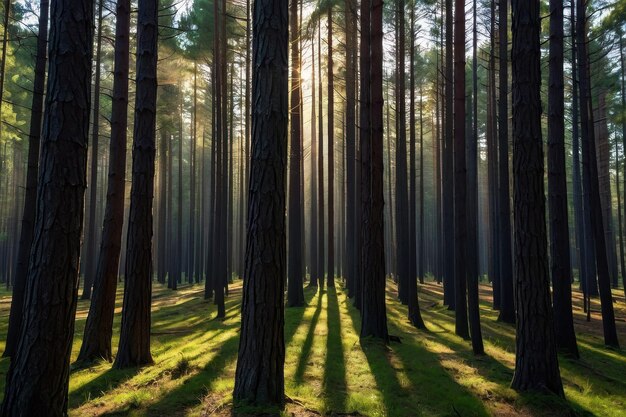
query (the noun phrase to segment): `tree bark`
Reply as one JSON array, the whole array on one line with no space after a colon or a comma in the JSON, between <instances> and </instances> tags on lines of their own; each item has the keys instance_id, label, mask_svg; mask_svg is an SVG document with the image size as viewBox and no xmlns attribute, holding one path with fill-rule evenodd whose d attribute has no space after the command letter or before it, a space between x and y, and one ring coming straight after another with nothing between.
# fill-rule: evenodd
<instances>
[{"instance_id":1,"label":"tree bark","mask_svg":"<svg viewBox=\"0 0 626 417\"><path fill-rule=\"evenodd\" d=\"M52 0L50 12L52 24L48 46L49 68L43 130L33 244L31 252L19 340L7 374L4 399L0 412L2 417L33 416L63 416L67 414L68 402L69 366L78 294L78 274L86 181L87 149L89 126L93 30L93 1Z\"/></svg>"},{"instance_id":2,"label":"tree bark","mask_svg":"<svg viewBox=\"0 0 626 417\"><path fill-rule=\"evenodd\" d=\"M49 4L48 0L41 0L40 9L34 74L33 93L31 108L31 121L28 139L28 163L21 228L16 267L13 283L12 299L5 350L2 356L9 357L14 355L19 338L23 315L24 300L28 274L29 259L35 226L37 195L37 180L39 168L39 156L44 95L46 62L47 62L46 52L48 39L48 24Z\"/></svg>"},{"instance_id":3,"label":"tree bark","mask_svg":"<svg viewBox=\"0 0 626 417\"><path fill-rule=\"evenodd\" d=\"M512 387L519 391L538 390L564 396L559 370L549 289L548 257L545 208L543 152L541 125L541 60L540 37L541 25L539 0L512 0L513 41L512 50L513 135L514 216L516 326L516 363Z\"/></svg>"},{"instance_id":4,"label":"tree bark","mask_svg":"<svg viewBox=\"0 0 626 417\"><path fill-rule=\"evenodd\" d=\"M301 69L300 60L298 24L298 0L290 0L289 5L291 56L290 123L290 147L289 170L289 203L288 212L289 238L287 287L287 307L299 307L304 305L303 279L302 272L302 239L303 241L301 210L301 167L302 160L301 137L301 78L300 73Z\"/></svg>"},{"instance_id":5,"label":"tree bark","mask_svg":"<svg viewBox=\"0 0 626 417\"><path fill-rule=\"evenodd\" d=\"M286 251L285 232L285 175L287 159L288 101L288 2L273 0L262 3L254 2L253 37L253 67L255 71L253 82L252 145L251 178L249 191L247 245L242 307L241 335L235 380L234 397L236 404L269 405L284 406L284 364L285 356L283 295Z\"/></svg>"},{"instance_id":6,"label":"tree bark","mask_svg":"<svg viewBox=\"0 0 626 417\"><path fill-rule=\"evenodd\" d=\"M150 349L151 299L152 279L151 275L152 253L151 249L152 233L152 212L154 175L157 77L158 2L154 0L138 0L138 16L137 61L136 65L137 83L135 98L135 118L133 136L133 157L131 195L127 244L124 296L119 346L114 367L121 368L144 365L152 363Z\"/></svg>"},{"instance_id":7,"label":"tree bark","mask_svg":"<svg viewBox=\"0 0 626 417\"><path fill-rule=\"evenodd\" d=\"M334 155L334 74L333 51L333 32L332 9L332 3L329 3L328 10L328 60L327 64L328 106L327 124L328 130L328 190L327 194L328 198L328 234L327 261L328 265L327 270L327 287L331 288L335 286L334 278L335 274L335 256L334 233L334 172L335 168Z\"/></svg>"},{"instance_id":8,"label":"tree bark","mask_svg":"<svg viewBox=\"0 0 626 417\"><path fill-rule=\"evenodd\" d=\"M550 39L548 105L548 179L550 238L550 265L553 288L553 306L554 310L557 347L562 349L572 356L578 358L578 352L573 322L571 295L571 284L572 280L570 260L567 188L565 148L564 100L563 49L563 0L550 0Z\"/></svg>"},{"instance_id":9,"label":"tree bark","mask_svg":"<svg viewBox=\"0 0 626 417\"><path fill-rule=\"evenodd\" d=\"M118 0L116 6L115 62L111 125L111 134L109 154L108 186L102 236L91 304L85 327L81 349L77 361L88 362L103 358L111 362L112 358L111 341L113 329L113 323L124 214L127 130L128 96L130 10L130 0Z\"/></svg>"}]
</instances>

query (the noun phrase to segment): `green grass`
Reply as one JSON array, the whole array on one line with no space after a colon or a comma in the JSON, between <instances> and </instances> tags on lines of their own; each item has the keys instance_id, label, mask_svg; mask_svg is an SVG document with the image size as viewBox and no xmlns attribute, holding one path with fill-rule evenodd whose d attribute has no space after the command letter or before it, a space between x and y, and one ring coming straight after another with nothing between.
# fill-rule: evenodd
<instances>
[{"instance_id":1,"label":"green grass","mask_svg":"<svg viewBox=\"0 0 626 417\"><path fill-rule=\"evenodd\" d=\"M475 358L468 342L454 335L454 316L439 301L441 288L433 283L421 288L420 301L428 332L416 331L406 319L407 309L396 301L394 289L390 284L387 300L390 333L401 338L401 342L385 346L371 340L359 343L360 317L340 287L319 293L314 289L305 289L306 307L286 309L285 328L286 355L285 372L287 408L282 414L288 416L338 415L365 416L478 416L498 415L559 416L577 415L626 416L626 353L603 348L597 312L593 316L592 327L586 324L577 306L575 312L581 357L578 361L559 357L567 402L536 394L519 394L509 388L514 366L514 327L496 321L497 313L490 309L485 291L481 308L486 355ZM112 370L108 362L100 362L86 369L73 369L70 380L70 416L230 416L238 342L241 281L236 281L227 300L225 320L215 320L215 305L202 299L203 288L186 286L175 292L156 286L153 299L152 350L155 366L126 370ZM79 301L72 361L78 353L89 302ZM0 292L0 349L4 348L10 301L9 293ZM625 306L622 297L617 305L621 343L626 346ZM113 346L118 346L121 294L119 290ZM0 361L0 391L4 388L8 360Z\"/></svg>"}]
</instances>

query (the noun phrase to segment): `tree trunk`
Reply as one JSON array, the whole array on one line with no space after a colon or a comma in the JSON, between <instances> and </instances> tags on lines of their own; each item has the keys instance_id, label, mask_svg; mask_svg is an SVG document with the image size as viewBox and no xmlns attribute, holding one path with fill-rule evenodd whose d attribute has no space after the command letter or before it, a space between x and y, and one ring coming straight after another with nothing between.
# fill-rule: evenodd
<instances>
[{"instance_id":1,"label":"tree trunk","mask_svg":"<svg viewBox=\"0 0 626 417\"><path fill-rule=\"evenodd\" d=\"M97 241L96 224L97 192L99 140L100 102L101 60L102 27L103 23L102 12L103 14L103 0L98 0L98 11L95 66L93 101L91 160L91 166L89 190L89 211L87 237L87 241L85 253L85 260L84 283L81 299L86 300L91 298L92 288L96 271L97 258L96 257L96 239Z\"/></svg>"},{"instance_id":2,"label":"tree trunk","mask_svg":"<svg viewBox=\"0 0 626 417\"><path fill-rule=\"evenodd\" d=\"M511 257L511 225L510 220L511 216L509 190L509 165L508 110L508 0L500 0L499 5L499 96L498 135L499 154L498 163L499 172L498 191L499 250L499 276L501 295L499 320L508 323L514 323L515 317L515 308L513 294L513 269Z\"/></svg>"},{"instance_id":3,"label":"tree trunk","mask_svg":"<svg viewBox=\"0 0 626 417\"><path fill-rule=\"evenodd\" d=\"M37 180L39 164L39 156L45 80L46 54L48 35L48 22L49 4L48 0L42 0L40 4L40 10L37 43L37 49L35 61L33 92L31 111L31 121L28 139L28 163L25 194L17 261L13 284L11 308L9 318L7 339L3 357L13 357L20 335L20 330L22 323L25 292L28 274L29 258L33 237L35 224L37 197Z\"/></svg>"},{"instance_id":4,"label":"tree trunk","mask_svg":"<svg viewBox=\"0 0 626 417\"><path fill-rule=\"evenodd\" d=\"M85 327L81 349L77 361L88 362L103 358L111 362L112 358L111 343L121 243L124 215L127 130L129 54L130 0L117 0L116 11L115 63L111 124L111 131L107 194L102 236L91 304Z\"/></svg>"},{"instance_id":5,"label":"tree trunk","mask_svg":"<svg viewBox=\"0 0 626 417\"><path fill-rule=\"evenodd\" d=\"M334 172L335 168L334 163L334 75L333 52L333 33L332 10L332 2L328 7L328 56L327 71L328 99L328 113L327 117L328 137L328 194L328 237L327 260L328 264L327 271L327 286L330 288L335 286L334 280L335 268L334 223Z\"/></svg>"},{"instance_id":6,"label":"tree trunk","mask_svg":"<svg viewBox=\"0 0 626 417\"><path fill-rule=\"evenodd\" d=\"M579 76L582 142L583 158L583 179L587 190L590 208L590 216L593 233L599 290L601 301L603 327L605 344L614 347L619 346L616 330L610 279L606 252L600 195L598 181L598 172L593 122L588 50L587 49L586 24L586 3L582 0L577 0L577 22L578 72Z\"/></svg>"},{"instance_id":7,"label":"tree trunk","mask_svg":"<svg viewBox=\"0 0 626 417\"><path fill-rule=\"evenodd\" d=\"M119 347L114 365L116 369L143 365L152 363L150 347L151 301L152 278L151 274L152 209L154 172L157 75L158 2L154 0L138 0L138 17L137 62L136 66L137 82L135 102L135 118L133 136L133 156L131 193L125 275L125 284Z\"/></svg>"},{"instance_id":8,"label":"tree trunk","mask_svg":"<svg viewBox=\"0 0 626 417\"><path fill-rule=\"evenodd\" d=\"M319 246L318 241L318 184L319 182L317 174L318 161L317 150L317 138L316 125L317 121L316 110L316 90L315 67L315 42L311 42L311 91L312 95L311 104L311 156L310 160L311 184L310 193L311 191L311 200L310 205L311 209L310 220L310 257L309 286L313 287L317 286L318 276L319 278L318 249Z\"/></svg>"},{"instance_id":9,"label":"tree trunk","mask_svg":"<svg viewBox=\"0 0 626 417\"><path fill-rule=\"evenodd\" d=\"M361 313L362 320L360 336L361 340L370 337L378 338L387 343L389 339L386 314L385 297L384 214L383 173L383 85L382 69L383 55L383 0L362 0L361 7L361 151L362 227L362 249L363 281Z\"/></svg>"},{"instance_id":10,"label":"tree trunk","mask_svg":"<svg viewBox=\"0 0 626 417\"><path fill-rule=\"evenodd\" d=\"M541 58L540 37L541 25L539 0L512 0L513 38L512 51L513 137L514 151L513 158L514 200L515 283L516 317L516 363L512 387L519 391L538 390L564 396L559 370L550 300L547 239L545 216L544 165L541 125Z\"/></svg>"},{"instance_id":11,"label":"tree trunk","mask_svg":"<svg viewBox=\"0 0 626 417\"><path fill-rule=\"evenodd\" d=\"M548 178L550 237L550 265L553 288L553 304L555 320L560 324L555 326L557 346L574 357L579 357L573 323L571 295L571 285L572 281L570 259L566 166L565 153L563 49L563 0L550 0L550 39L548 105Z\"/></svg>"},{"instance_id":12,"label":"tree trunk","mask_svg":"<svg viewBox=\"0 0 626 417\"><path fill-rule=\"evenodd\" d=\"M33 416L67 416L68 402L69 366L78 294L78 274L83 217L89 123L93 30L93 1L53 0L51 4L51 26L48 48L50 58L42 141L34 234L27 279L19 340L7 374L4 399L0 412L2 417Z\"/></svg>"},{"instance_id":13,"label":"tree trunk","mask_svg":"<svg viewBox=\"0 0 626 417\"><path fill-rule=\"evenodd\" d=\"M285 175L287 159L288 101L288 2L274 0L264 3L254 2L253 39L253 66L255 73L253 84L254 105L252 116L253 131L252 144L251 179L249 192L247 245L242 307L241 333L235 380L234 397L235 402L253 405L284 405L284 365L285 355L283 295L286 251L285 232Z\"/></svg>"},{"instance_id":14,"label":"tree trunk","mask_svg":"<svg viewBox=\"0 0 626 417\"><path fill-rule=\"evenodd\" d=\"M187 270L188 280L190 283L197 282L196 276L197 272L195 268L196 264L196 251L195 247L196 239L195 233L196 209L196 201L195 197L196 189L196 165L197 133L197 63L194 62L193 93L193 108L190 144L190 160L189 165L190 171L189 190L190 188L189 199L189 212L188 253L188 265Z\"/></svg>"},{"instance_id":15,"label":"tree trunk","mask_svg":"<svg viewBox=\"0 0 626 417\"><path fill-rule=\"evenodd\" d=\"M302 162L301 135L301 88L299 40L298 27L298 0L290 0L289 9L291 56L290 125L291 129L290 134L289 183L289 206L288 210L289 232L287 306L292 307L299 307L304 305L303 279L302 272L302 246L303 234L301 228L303 223L301 217L301 171L300 167Z\"/></svg>"},{"instance_id":16,"label":"tree trunk","mask_svg":"<svg viewBox=\"0 0 626 417\"><path fill-rule=\"evenodd\" d=\"M318 285L323 289L325 276L325 253L324 249L325 245L324 224L324 193L324 169L323 112L322 74L321 69L322 65L321 54L321 19L318 19L318 88L319 92L318 111L318 130L319 134L318 143L318 195L319 199L318 218L318 271L319 275L317 281Z\"/></svg>"},{"instance_id":17,"label":"tree trunk","mask_svg":"<svg viewBox=\"0 0 626 417\"><path fill-rule=\"evenodd\" d=\"M455 333L468 340L469 336L467 310L466 271L467 265L467 220L466 216L467 200L467 178L465 154L466 150L466 131L465 122L466 118L465 93L465 0L455 0L454 45L454 250L455 322Z\"/></svg>"},{"instance_id":18,"label":"tree trunk","mask_svg":"<svg viewBox=\"0 0 626 417\"><path fill-rule=\"evenodd\" d=\"M445 42L446 47L445 56L445 90L444 94L445 104L445 132L444 136L442 170L443 184L442 188L444 249L445 257L454 257L454 210L453 167L454 163L453 156L453 67L453 25L452 0L446 0L445 23L446 27ZM444 303L449 309L454 310L455 297L454 292L454 262L444 262Z\"/></svg>"},{"instance_id":19,"label":"tree trunk","mask_svg":"<svg viewBox=\"0 0 626 417\"><path fill-rule=\"evenodd\" d=\"M165 129L162 125L160 129L161 136L159 146L159 188L158 235L157 239L158 249L158 262L157 281L162 284L166 283L168 257L169 253L167 247L168 243L167 236L167 203L168 199L167 176L167 169L168 163L167 151L168 147L167 142L167 134Z\"/></svg>"},{"instance_id":20,"label":"tree trunk","mask_svg":"<svg viewBox=\"0 0 626 417\"><path fill-rule=\"evenodd\" d=\"M410 209L409 226L410 244L409 273L407 282L408 286L408 318L413 325L418 328L426 328L421 315L418 299L416 261L417 249L416 212L417 208L416 193L416 141L415 92L415 4L411 4L410 9L410 102L409 118L410 138ZM420 179L421 183L420 192L420 202L421 206L420 213L420 237L423 238L423 146L422 96L420 93L420 159L421 163L420 168ZM419 259L420 267L423 268L423 240L420 240L420 255ZM419 273L423 273L422 268ZM420 278L424 277L420 274Z\"/></svg>"}]
</instances>

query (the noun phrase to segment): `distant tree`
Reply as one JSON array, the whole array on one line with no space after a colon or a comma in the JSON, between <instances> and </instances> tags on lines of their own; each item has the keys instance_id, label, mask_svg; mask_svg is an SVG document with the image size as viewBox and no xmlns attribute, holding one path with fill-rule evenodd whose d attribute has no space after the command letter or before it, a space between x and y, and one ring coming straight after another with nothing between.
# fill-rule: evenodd
<instances>
[{"instance_id":1,"label":"distant tree","mask_svg":"<svg viewBox=\"0 0 626 417\"><path fill-rule=\"evenodd\" d=\"M124 215L127 132L129 54L130 0L117 0L116 10L115 60L109 157L108 186L102 236L91 303L85 327L81 349L77 360L88 362L103 358L112 362L111 340L113 329L113 321Z\"/></svg>"},{"instance_id":2,"label":"distant tree","mask_svg":"<svg viewBox=\"0 0 626 417\"><path fill-rule=\"evenodd\" d=\"M97 238L96 227L96 210L98 203L97 198L98 166L100 161L98 157L99 151L100 117L101 60L102 53L103 7L104 0L98 0L97 33L96 40L94 85L92 113L92 124L91 163L89 193L89 210L88 223L86 237L85 260L84 283L81 299L87 300L91 298L92 289L95 279L97 259L96 254L96 242Z\"/></svg>"},{"instance_id":3,"label":"distant tree","mask_svg":"<svg viewBox=\"0 0 626 417\"><path fill-rule=\"evenodd\" d=\"M48 46L49 57L47 90L43 129L34 235L24 299L23 316L19 339L7 373L4 398L0 413L1 417L36 416L60 417L67 415L68 403L69 367L78 295L78 264L82 231L89 123L93 28L93 2L89 0L52 0L50 14L52 24Z\"/></svg>"},{"instance_id":4,"label":"distant tree","mask_svg":"<svg viewBox=\"0 0 626 417\"><path fill-rule=\"evenodd\" d=\"M464 338L469 338L467 310L467 285L466 281L467 267L467 186L466 157L466 128L465 124L466 116L465 87L465 0L455 0L454 51L454 261L455 313L455 333Z\"/></svg>"},{"instance_id":5,"label":"distant tree","mask_svg":"<svg viewBox=\"0 0 626 417\"><path fill-rule=\"evenodd\" d=\"M152 258L152 213L155 154L157 75L158 2L158 0L139 0L137 25L138 29L136 74L137 82L135 97L135 116L133 136L133 155L131 195L126 258L124 295L119 346L114 367L123 368L153 363L150 350L151 302L152 278L151 274Z\"/></svg>"},{"instance_id":6,"label":"distant tree","mask_svg":"<svg viewBox=\"0 0 626 417\"><path fill-rule=\"evenodd\" d=\"M520 391L536 390L550 392L562 397L564 396L559 370L549 289L547 236L545 219L544 164L541 121L541 56L540 37L541 25L539 0L512 0L512 57L513 131L514 229L516 328L516 361L512 387Z\"/></svg>"},{"instance_id":7,"label":"distant tree","mask_svg":"<svg viewBox=\"0 0 626 417\"><path fill-rule=\"evenodd\" d=\"M248 224L242 307L241 333L235 378L234 397L236 404L275 405L282 407L284 403L284 364L285 356L283 295L285 275L286 244L285 239L285 175L287 160L288 107L288 51L289 45L288 22L288 3L281 0L272 0L264 2L254 2L253 21L253 67L255 72L253 80L252 137L252 151L248 206Z\"/></svg>"},{"instance_id":8,"label":"distant tree","mask_svg":"<svg viewBox=\"0 0 626 417\"><path fill-rule=\"evenodd\" d=\"M48 24L49 4L48 0L42 0L40 6L35 64L32 101L31 108L31 121L28 139L28 164L25 195L20 237L9 320L6 344L3 356L8 357L13 356L20 336L23 314L23 306L28 275L29 259L35 225L37 193L37 182L39 163L39 155L40 145L47 57L46 53L48 41Z\"/></svg>"},{"instance_id":9,"label":"distant tree","mask_svg":"<svg viewBox=\"0 0 626 417\"><path fill-rule=\"evenodd\" d=\"M334 187L335 177L334 142L335 138L334 131L334 72L333 49L333 16L332 12L333 2L329 2L327 13L328 27L328 52L327 72L328 110L327 120L328 134L328 148L327 152L328 158L328 189L327 193L328 201L328 220L327 275L327 287L335 287L335 270L334 219Z\"/></svg>"}]
</instances>

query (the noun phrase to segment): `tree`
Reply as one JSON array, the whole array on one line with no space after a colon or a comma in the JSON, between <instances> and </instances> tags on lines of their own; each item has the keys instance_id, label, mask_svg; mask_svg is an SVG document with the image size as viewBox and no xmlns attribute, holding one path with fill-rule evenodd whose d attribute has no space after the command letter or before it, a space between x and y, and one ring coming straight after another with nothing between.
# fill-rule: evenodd
<instances>
[{"instance_id":1,"label":"tree","mask_svg":"<svg viewBox=\"0 0 626 417\"><path fill-rule=\"evenodd\" d=\"M28 273L30 249L31 249L35 225L37 193L37 180L39 164L39 156L45 80L46 73L45 69L47 60L46 53L48 38L48 24L49 4L48 0L42 0L40 4L40 10L37 40L37 49L35 61L35 76L33 86L33 94L31 108L31 121L28 138L28 163L25 196L17 261L14 279L14 283L6 344L3 356L8 357L13 356L19 339L23 315L23 307Z\"/></svg>"},{"instance_id":2,"label":"tree","mask_svg":"<svg viewBox=\"0 0 626 417\"><path fill-rule=\"evenodd\" d=\"M577 18L576 30L577 34L579 91L581 124L581 133L583 157L583 185L588 196L587 200L590 207L590 221L593 234L593 245L595 249L595 258L597 270L598 284L601 300L602 318L605 344L609 346L618 347L619 344L616 331L608 263L604 233L601 203L598 180L598 171L594 133L592 107L588 49L586 31L586 2L582 0L577 0L576 14Z\"/></svg>"},{"instance_id":3,"label":"tree","mask_svg":"<svg viewBox=\"0 0 626 417\"><path fill-rule=\"evenodd\" d=\"M144 365L152 363L150 348L151 300L152 279L151 275L152 253L152 214L155 150L157 70L158 0L139 0L137 25L138 29L136 74L137 82L135 97L135 113L133 137L133 154L131 196L129 218L125 274L125 281L120 340L114 367L121 368Z\"/></svg>"},{"instance_id":4,"label":"tree","mask_svg":"<svg viewBox=\"0 0 626 417\"><path fill-rule=\"evenodd\" d=\"M325 237L324 232L325 228L324 219L324 193L324 169L323 108L322 104L323 100L322 83L321 35L321 20L318 20L318 88L319 92L318 109L318 131L319 135L318 142L318 229L318 259L317 263L318 275L316 282L322 290L324 288L325 258L325 253L324 249L325 245ZM311 279L311 285L315 284Z\"/></svg>"},{"instance_id":5,"label":"tree","mask_svg":"<svg viewBox=\"0 0 626 417\"><path fill-rule=\"evenodd\" d=\"M93 29L93 2L88 0L52 0L50 12L52 24L48 46L49 56L49 68L42 140L34 233L23 308L24 313L18 343L7 374L4 399L0 413L4 417L31 415L62 416L67 414L68 401L69 366L78 294L78 263L82 231L89 122ZM50 303L51 298L60 302Z\"/></svg>"},{"instance_id":6,"label":"tree","mask_svg":"<svg viewBox=\"0 0 626 417\"><path fill-rule=\"evenodd\" d=\"M329 2L327 13L328 21L328 52L327 75L328 97L328 117L327 121L328 133L328 190L327 194L328 198L328 234L327 261L328 265L327 270L327 288L335 287L334 279L335 271L334 219L334 172L335 168L334 155L334 74L333 51L333 31L332 10L333 2Z\"/></svg>"},{"instance_id":7,"label":"tree","mask_svg":"<svg viewBox=\"0 0 626 417\"><path fill-rule=\"evenodd\" d=\"M479 355L484 353L480 319L480 306L478 281L479 275L478 209L478 169L477 165L478 151L478 94L477 25L477 1L473 0L473 36L472 59L472 131L471 138L466 148L467 168L467 202L468 206L467 215L467 274L468 310L471 340L474 354Z\"/></svg>"},{"instance_id":8,"label":"tree","mask_svg":"<svg viewBox=\"0 0 626 417\"><path fill-rule=\"evenodd\" d=\"M573 323L571 295L571 285L572 279L570 263L569 232L567 198L567 186L565 152L564 99L563 50L563 0L550 0L550 43L548 101L548 180L550 235L550 265L553 288L553 304L555 320L560 324L555 326L557 346L563 349L574 357L579 357Z\"/></svg>"},{"instance_id":9,"label":"tree","mask_svg":"<svg viewBox=\"0 0 626 417\"><path fill-rule=\"evenodd\" d=\"M362 240L361 262L363 266L361 316L362 320L360 338L375 337L386 343L389 339L386 314L385 297L384 215L383 174L383 98L382 89L383 31L382 17L383 13L383 0L361 0L361 80L361 145L360 149L361 159Z\"/></svg>"},{"instance_id":10,"label":"tree","mask_svg":"<svg viewBox=\"0 0 626 417\"><path fill-rule=\"evenodd\" d=\"M96 242L97 238L96 231L97 184L98 177L99 149L100 105L101 69L102 41L103 11L103 0L98 0L98 8L96 46L93 102L91 158L91 164L89 192L89 210L85 257L84 287L81 299L87 300L91 298L92 288L95 281L95 265L97 261L96 254Z\"/></svg>"},{"instance_id":11,"label":"tree","mask_svg":"<svg viewBox=\"0 0 626 417\"><path fill-rule=\"evenodd\" d=\"M85 327L81 349L77 361L91 361L103 358L112 362L111 340L113 329L113 321L114 311L124 214L126 155L128 101L129 43L130 15L130 0L117 0L116 11L115 61L111 127L109 170L109 178L101 244L95 278L91 304Z\"/></svg>"},{"instance_id":12,"label":"tree","mask_svg":"<svg viewBox=\"0 0 626 417\"><path fill-rule=\"evenodd\" d=\"M455 0L454 49L454 255L455 317L455 333L464 338L469 338L467 311L467 293L466 289L467 259L467 220L466 216L467 200L466 143L466 132L465 121L466 117L465 94L465 0Z\"/></svg>"},{"instance_id":13,"label":"tree","mask_svg":"<svg viewBox=\"0 0 626 417\"><path fill-rule=\"evenodd\" d=\"M319 270L320 266L318 262L318 191L319 183L317 174L318 160L317 154L316 109L315 48L315 42L311 41L311 91L312 95L311 104L311 151L310 164L311 186L310 190L311 194L311 201L310 205L311 209L310 218L310 257L309 286L317 286L317 281L320 274Z\"/></svg>"},{"instance_id":14,"label":"tree","mask_svg":"<svg viewBox=\"0 0 626 417\"><path fill-rule=\"evenodd\" d=\"M506 323L514 323L515 317L515 308L513 296L513 269L511 255L511 219L509 188L508 101L508 1L499 1L499 84L498 123L498 197L499 269L497 278L500 282L500 313L498 319Z\"/></svg>"},{"instance_id":15,"label":"tree","mask_svg":"<svg viewBox=\"0 0 626 417\"><path fill-rule=\"evenodd\" d=\"M513 135L514 225L515 282L516 320L516 361L512 387L518 391L536 390L550 392L562 397L564 396L559 370L550 300L545 212L543 150L541 124L541 97L540 0L512 0L512 31L513 35L512 52Z\"/></svg>"},{"instance_id":16,"label":"tree","mask_svg":"<svg viewBox=\"0 0 626 417\"><path fill-rule=\"evenodd\" d=\"M409 223L409 215L413 216L414 212L409 214L409 200L408 196L406 128L405 120L406 116L405 95L406 90L405 81L405 33L404 0L398 0L396 13L398 22L397 35L397 71L396 78L397 122L396 147L395 196L396 200L395 209L395 218L398 252L397 256L398 292L400 301L404 304L408 304L409 280L413 280L416 276L410 276L410 263L414 262L415 252L411 253L411 247Z\"/></svg>"},{"instance_id":17,"label":"tree","mask_svg":"<svg viewBox=\"0 0 626 417\"><path fill-rule=\"evenodd\" d=\"M301 134L301 78L300 73L301 69L300 60L298 24L298 0L290 0L289 11L291 54L291 75L290 110L291 115L289 175L289 245L287 306L292 307L304 306L302 266L302 243L303 235L302 230L303 220L301 216L301 171L300 167L302 163Z\"/></svg>"},{"instance_id":18,"label":"tree","mask_svg":"<svg viewBox=\"0 0 626 417\"><path fill-rule=\"evenodd\" d=\"M417 203L416 200L416 155L415 142L416 142L415 91L415 4L412 4L410 15L410 34L411 38L410 45L410 107L409 114L410 136L410 208L409 228L410 244L409 275L407 280L408 290L408 314L410 322L417 328L424 329L425 325L421 316L418 299L417 283L416 279L417 275L416 267L417 263L415 257L417 253L416 212ZM420 279L423 279L423 196L423 131L422 108L422 95L420 90L420 254L419 258L420 268Z\"/></svg>"},{"instance_id":19,"label":"tree","mask_svg":"<svg viewBox=\"0 0 626 417\"><path fill-rule=\"evenodd\" d=\"M283 292L285 275L285 173L287 150L288 108L288 3L280 0L272 0L265 2L254 2L253 21L253 66L255 73L253 80L252 137L251 177L248 201L248 224L243 293L241 331L235 380L234 399L238 404L271 405L284 406L284 364L285 354Z\"/></svg>"}]
</instances>

